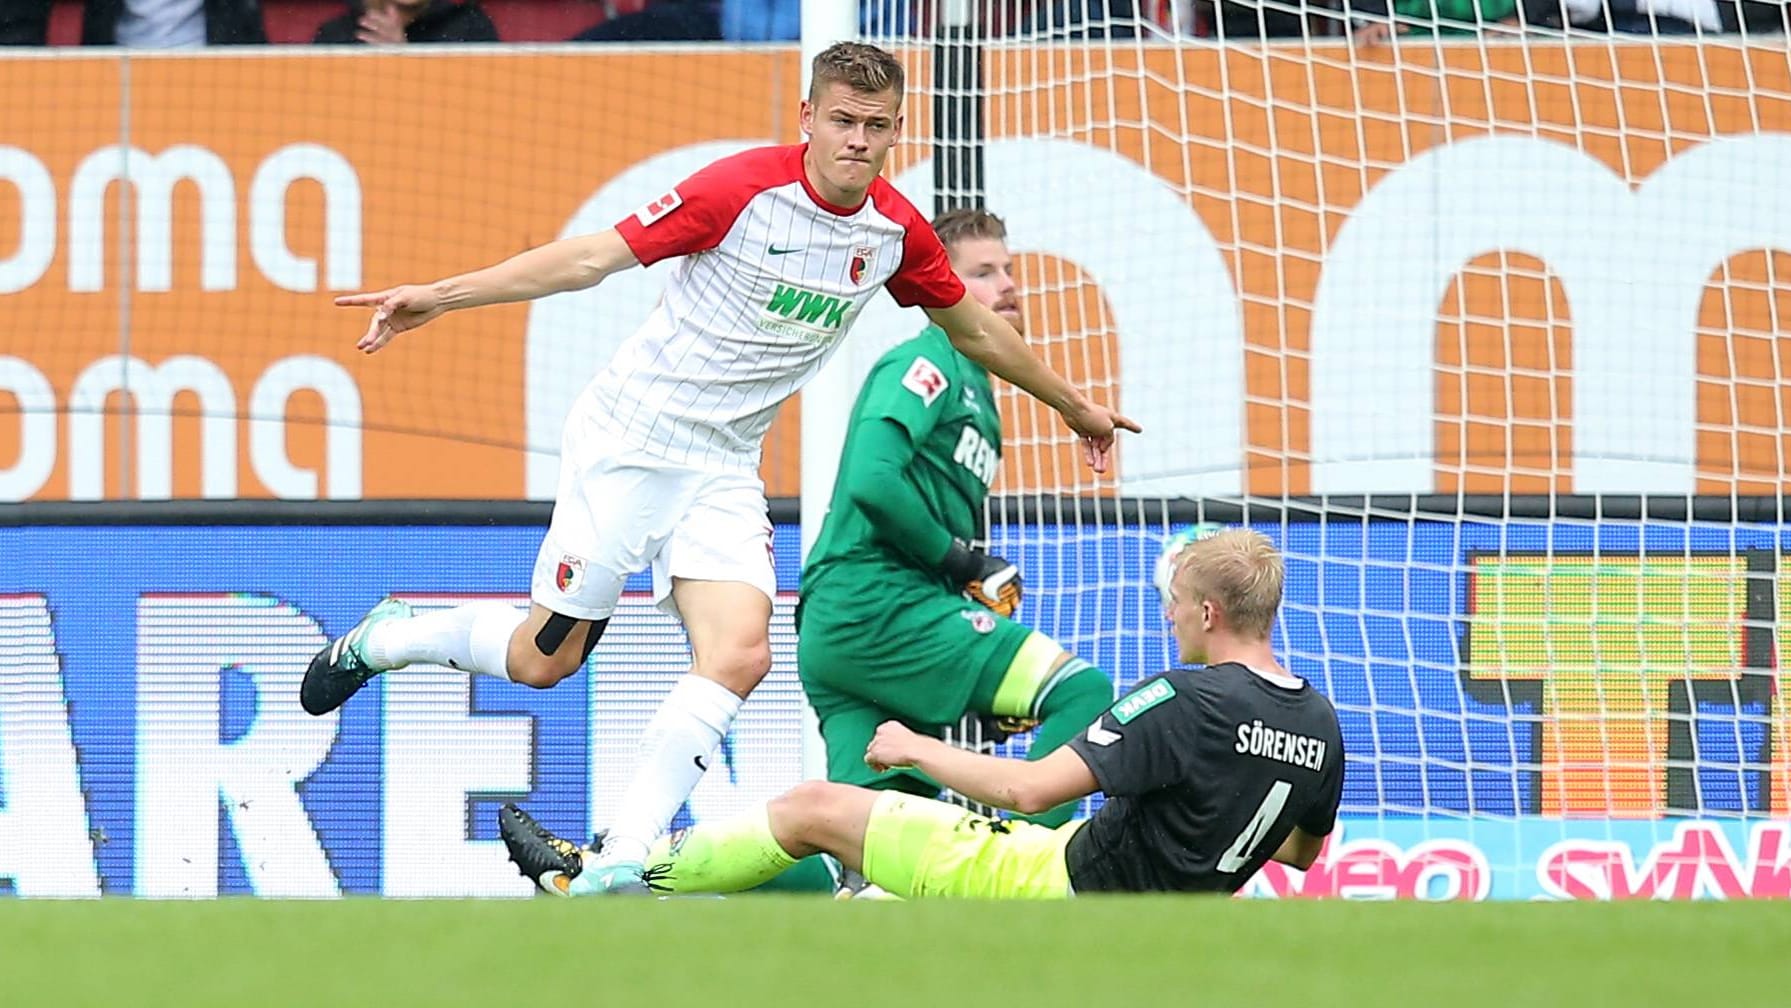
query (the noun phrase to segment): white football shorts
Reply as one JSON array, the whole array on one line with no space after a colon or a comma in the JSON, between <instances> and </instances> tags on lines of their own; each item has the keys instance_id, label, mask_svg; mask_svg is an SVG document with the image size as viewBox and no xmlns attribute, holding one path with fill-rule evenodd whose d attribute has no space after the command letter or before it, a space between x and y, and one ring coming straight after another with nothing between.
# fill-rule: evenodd
<instances>
[{"instance_id":1,"label":"white football shorts","mask_svg":"<svg viewBox=\"0 0 1791 1008\"><path fill-rule=\"evenodd\" d=\"M594 445L595 438L565 438L552 517L534 566L530 598L551 611L579 619L596 620L611 616L628 576L651 566L653 602L669 615L680 616L671 597L672 578L746 583L775 598L772 531L762 482L752 473L700 470L673 465L645 452Z\"/></svg>"}]
</instances>

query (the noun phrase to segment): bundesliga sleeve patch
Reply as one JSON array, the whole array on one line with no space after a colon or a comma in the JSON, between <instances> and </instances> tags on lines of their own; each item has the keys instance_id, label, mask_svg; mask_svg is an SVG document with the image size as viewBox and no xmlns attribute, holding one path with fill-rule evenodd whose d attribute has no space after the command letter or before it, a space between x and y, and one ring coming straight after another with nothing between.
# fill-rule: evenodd
<instances>
[{"instance_id":1,"label":"bundesliga sleeve patch","mask_svg":"<svg viewBox=\"0 0 1791 1008\"><path fill-rule=\"evenodd\" d=\"M642 227L648 226L663 218L682 204L682 196L674 189L646 204L635 212L634 217Z\"/></svg>"},{"instance_id":2,"label":"bundesliga sleeve patch","mask_svg":"<svg viewBox=\"0 0 1791 1008\"><path fill-rule=\"evenodd\" d=\"M922 399L925 406L930 407L949 386L949 382L937 366L924 357L916 357L901 381L902 386Z\"/></svg>"}]
</instances>

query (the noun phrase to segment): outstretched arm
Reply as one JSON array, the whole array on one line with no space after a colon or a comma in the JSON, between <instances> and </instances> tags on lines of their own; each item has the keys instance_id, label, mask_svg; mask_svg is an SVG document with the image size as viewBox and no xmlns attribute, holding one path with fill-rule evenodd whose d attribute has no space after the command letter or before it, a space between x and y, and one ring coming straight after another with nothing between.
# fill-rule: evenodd
<instances>
[{"instance_id":1,"label":"outstretched arm","mask_svg":"<svg viewBox=\"0 0 1791 1008\"><path fill-rule=\"evenodd\" d=\"M1140 425L1095 402L1040 360L1031 350L1017 331L1005 320L967 294L958 303L944 309L927 308L928 316L945 330L956 349L1000 377L1021 388L1062 415L1069 427L1084 438L1086 462L1097 472L1105 472L1116 429L1141 432Z\"/></svg>"},{"instance_id":2,"label":"outstretched arm","mask_svg":"<svg viewBox=\"0 0 1791 1008\"><path fill-rule=\"evenodd\" d=\"M945 787L974 801L1028 815L1043 812L1097 791L1099 786L1085 761L1069 747L1061 747L1038 761L1022 761L979 754L955 747L940 740L915 733L892 720L880 725L865 755L866 763L880 772L894 766L915 767Z\"/></svg>"},{"instance_id":3,"label":"outstretched arm","mask_svg":"<svg viewBox=\"0 0 1791 1008\"><path fill-rule=\"evenodd\" d=\"M949 308L927 310L928 316L946 332L955 348L990 371L1022 389L1060 413L1091 407L1091 403L1083 393L1050 368L1034 354L1017 331L995 312L968 295Z\"/></svg>"},{"instance_id":4,"label":"outstretched arm","mask_svg":"<svg viewBox=\"0 0 1791 1008\"><path fill-rule=\"evenodd\" d=\"M381 348L397 334L417 327L450 310L531 299L591 287L613 273L637 264L635 253L614 228L599 233L560 240L524 251L495 265L423 285L405 285L385 290L337 297L337 306L372 306L375 310L368 329L356 346L369 354Z\"/></svg>"},{"instance_id":5,"label":"outstretched arm","mask_svg":"<svg viewBox=\"0 0 1791 1008\"><path fill-rule=\"evenodd\" d=\"M523 252L493 266L438 281L435 286L445 310L532 299L593 286L611 274L637 264L636 256L614 228L594 234L559 240Z\"/></svg>"}]
</instances>

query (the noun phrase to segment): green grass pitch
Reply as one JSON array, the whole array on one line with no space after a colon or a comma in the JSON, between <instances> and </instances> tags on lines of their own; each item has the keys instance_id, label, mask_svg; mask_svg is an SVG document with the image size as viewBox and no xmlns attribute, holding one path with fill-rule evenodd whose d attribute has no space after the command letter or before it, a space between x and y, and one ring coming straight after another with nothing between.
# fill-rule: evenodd
<instances>
[{"instance_id":1,"label":"green grass pitch","mask_svg":"<svg viewBox=\"0 0 1791 1008\"><path fill-rule=\"evenodd\" d=\"M797 1006L819 1008L1075 1005L1079 1008L1430 1006L1742 1006L1783 1004L1791 978L1791 907L1781 903L1452 904L1238 901L1212 898L1112 897L1043 904L957 903L839 903L815 897L757 895L723 900L508 901L156 902L115 899L81 903L0 900L0 1004L21 1006L288 1005L327 1008L355 1005Z\"/></svg>"}]
</instances>

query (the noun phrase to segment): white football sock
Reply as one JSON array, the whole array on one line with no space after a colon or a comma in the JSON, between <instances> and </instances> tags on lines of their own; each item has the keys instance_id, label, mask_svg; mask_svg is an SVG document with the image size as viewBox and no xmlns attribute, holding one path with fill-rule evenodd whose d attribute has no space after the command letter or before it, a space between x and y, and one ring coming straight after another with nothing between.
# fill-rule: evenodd
<instances>
[{"instance_id":1,"label":"white football sock","mask_svg":"<svg viewBox=\"0 0 1791 1008\"><path fill-rule=\"evenodd\" d=\"M411 663L425 662L508 679L507 656L510 638L525 618L527 612L505 602L482 601L402 619L389 620L376 624L368 633L366 644L367 657L375 668L398 668Z\"/></svg>"},{"instance_id":2,"label":"white football sock","mask_svg":"<svg viewBox=\"0 0 1791 1008\"><path fill-rule=\"evenodd\" d=\"M599 862L644 861L651 843L664 833L678 809L692 791L716 753L743 701L739 696L717 682L686 673L673 688L649 722L640 739L634 771L611 819Z\"/></svg>"}]
</instances>

